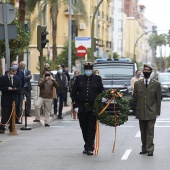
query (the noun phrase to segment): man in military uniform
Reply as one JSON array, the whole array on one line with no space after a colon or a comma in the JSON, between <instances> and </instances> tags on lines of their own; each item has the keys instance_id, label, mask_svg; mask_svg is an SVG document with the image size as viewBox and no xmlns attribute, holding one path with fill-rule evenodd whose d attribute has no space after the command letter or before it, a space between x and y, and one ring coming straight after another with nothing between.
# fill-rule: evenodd
<instances>
[{"instance_id":1,"label":"man in military uniform","mask_svg":"<svg viewBox=\"0 0 170 170\"><path fill-rule=\"evenodd\" d=\"M84 142L85 142L83 154L92 155L93 155L94 145L95 134L96 118L94 114L93 113L93 108L94 102L98 94L99 94L104 90L103 87L102 81L100 76L94 75L93 74L93 63L89 62L85 62L84 65L84 75L77 76L72 90L71 97L73 101L73 108L78 112L79 122L82 131Z\"/></svg>"},{"instance_id":2,"label":"man in military uniform","mask_svg":"<svg viewBox=\"0 0 170 170\"><path fill-rule=\"evenodd\" d=\"M138 120L139 118L139 123L141 134L142 150L139 154L148 154L148 156L153 156L154 146L153 142L154 136L154 127L156 120L156 118L160 115L161 99L161 88L160 83L155 80L151 79L150 76L152 72L153 68L149 65L145 64L143 69L144 79L142 79L136 82L134 86L134 91L133 98L136 104L136 116Z\"/></svg>"}]
</instances>

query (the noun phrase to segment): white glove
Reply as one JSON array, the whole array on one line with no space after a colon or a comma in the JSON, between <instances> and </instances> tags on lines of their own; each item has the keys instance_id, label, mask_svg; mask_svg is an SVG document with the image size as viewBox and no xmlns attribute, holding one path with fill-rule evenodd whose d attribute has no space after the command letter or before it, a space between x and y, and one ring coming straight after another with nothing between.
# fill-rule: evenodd
<instances>
[{"instance_id":1,"label":"white glove","mask_svg":"<svg viewBox=\"0 0 170 170\"><path fill-rule=\"evenodd\" d=\"M102 97L102 103L106 103L108 100L106 98Z\"/></svg>"},{"instance_id":2,"label":"white glove","mask_svg":"<svg viewBox=\"0 0 170 170\"><path fill-rule=\"evenodd\" d=\"M12 90L12 87L8 87L8 90Z\"/></svg>"},{"instance_id":3,"label":"white glove","mask_svg":"<svg viewBox=\"0 0 170 170\"><path fill-rule=\"evenodd\" d=\"M74 109L77 114L78 112L78 108L76 108Z\"/></svg>"}]
</instances>

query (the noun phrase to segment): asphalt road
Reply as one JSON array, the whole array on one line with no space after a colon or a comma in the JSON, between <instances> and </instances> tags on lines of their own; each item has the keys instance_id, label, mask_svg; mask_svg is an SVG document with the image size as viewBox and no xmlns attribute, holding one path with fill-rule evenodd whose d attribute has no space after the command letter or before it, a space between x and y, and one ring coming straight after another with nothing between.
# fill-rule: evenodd
<instances>
[{"instance_id":1,"label":"asphalt road","mask_svg":"<svg viewBox=\"0 0 170 170\"><path fill-rule=\"evenodd\" d=\"M51 123L51 127L39 127L30 131L18 131L19 135L15 136L9 136L8 133L4 134L0 134L0 138L3 142L0 142L0 169L3 170L71 170L170 170L170 161L169 157L170 149L170 101L164 100L162 103L161 115L157 120L155 127L155 136L154 140L155 146L154 156L150 157L146 155L140 155L141 145L138 121L134 116L129 116L129 120L123 125L117 128L117 135L115 151L113 154L112 149L115 138L114 128L105 126L101 124L100 127L100 147L98 156L89 156L82 154L84 142L83 141L78 121L74 121L69 115L64 118L64 120L58 120Z\"/></svg>"}]
</instances>

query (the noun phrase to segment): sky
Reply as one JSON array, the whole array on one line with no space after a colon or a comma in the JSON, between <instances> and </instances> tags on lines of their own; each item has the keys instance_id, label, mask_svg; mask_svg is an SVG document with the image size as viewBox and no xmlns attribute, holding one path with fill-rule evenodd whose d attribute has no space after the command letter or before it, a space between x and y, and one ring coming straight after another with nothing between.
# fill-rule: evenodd
<instances>
[{"instance_id":1,"label":"sky","mask_svg":"<svg viewBox=\"0 0 170 170\"><path fill-rule=\"evenodd\" d=\"M170 28L170 0L139 0L139 3L145 6L146 8L145 7L145 12L144 16L152 22L156 24L158 28L157 27L158 33L159 35L159 30L166 30L162 32L167 32Z\"/></svg>"}]
</instances>

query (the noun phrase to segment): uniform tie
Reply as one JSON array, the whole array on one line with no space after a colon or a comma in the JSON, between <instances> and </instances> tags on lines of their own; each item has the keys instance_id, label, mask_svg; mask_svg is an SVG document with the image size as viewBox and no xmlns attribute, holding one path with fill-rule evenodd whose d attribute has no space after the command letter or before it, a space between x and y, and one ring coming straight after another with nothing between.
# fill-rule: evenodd
<instances>
[{"instance_id":1,"label":"uniform tie","mask_svg":"<svg viewBox=\"0 0 170 170\"><path fill-rule=\"evenodd\" d=\"M145 82L145 86L147 89L148 84L148 80L146 78Z\"/></svg>"}]
</instances>

